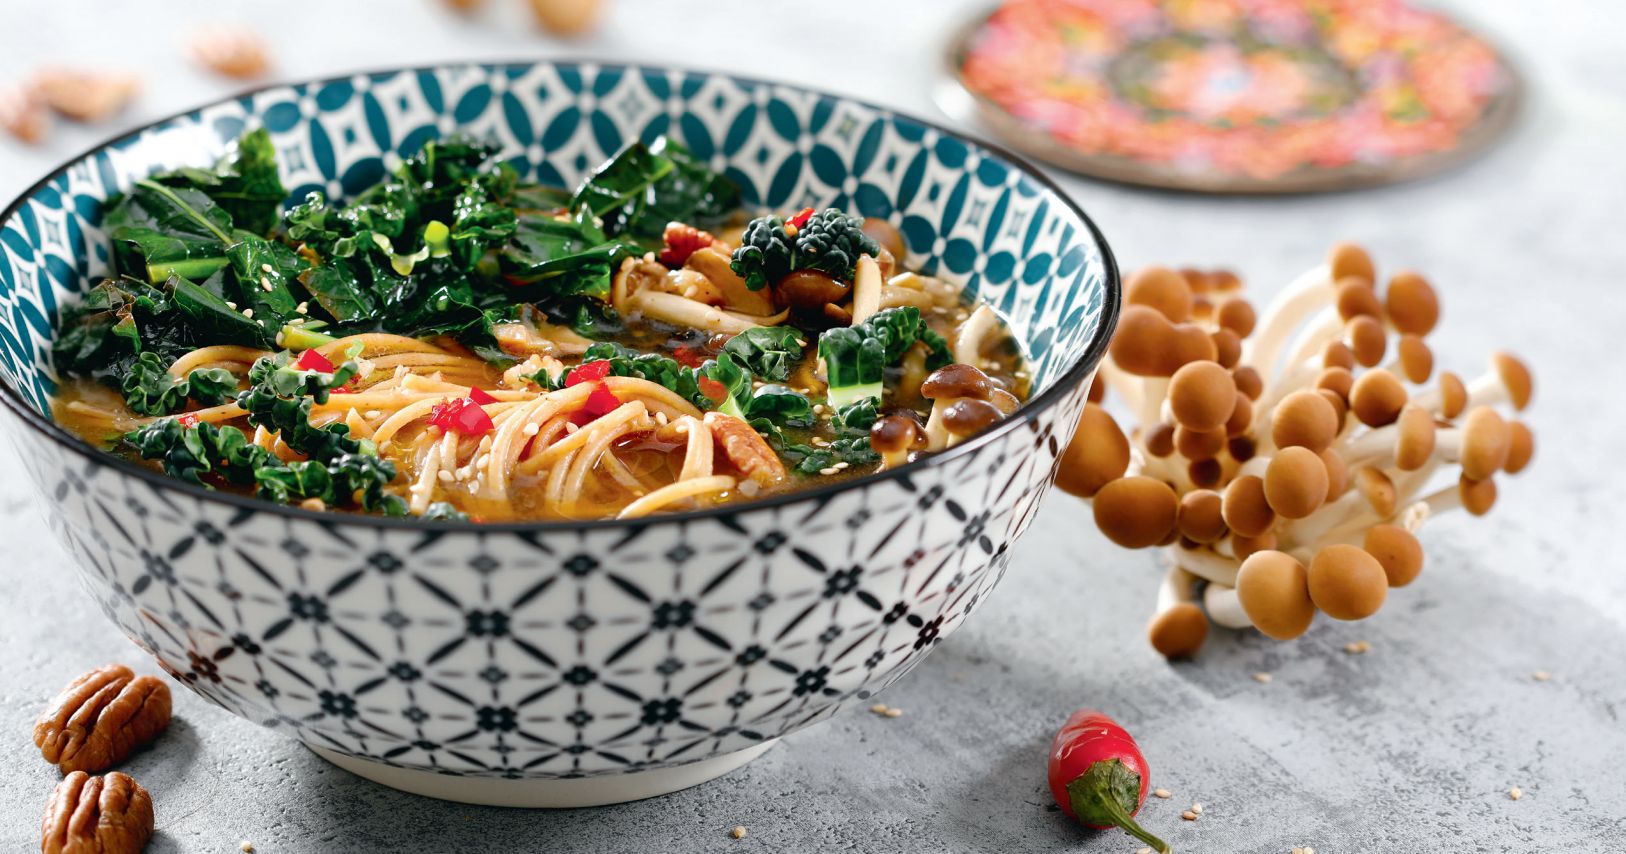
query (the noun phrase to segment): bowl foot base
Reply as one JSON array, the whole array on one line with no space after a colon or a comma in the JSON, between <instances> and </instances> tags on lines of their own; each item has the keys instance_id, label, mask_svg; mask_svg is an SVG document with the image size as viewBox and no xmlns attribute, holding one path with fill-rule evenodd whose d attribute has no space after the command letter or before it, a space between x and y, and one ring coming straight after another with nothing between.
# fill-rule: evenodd
<instances>
[{"instance_id":1,"label":"bowl foot base","mask_svg":"<svg viewBox=\"0 0 1626 854\"><path fill-rule=\"evenodd\" d=\"M445 800L491 806L533 808L572 808L616 804L668 794L713 780L739 768L766 752L777 740L771 740L749 748L689 764L629 773L572 779L515 780L480 777L453 776L427 771L394 767L306 744L307 749L342 769L385 786L413 794Z\"/></svg>"}]
</instances>

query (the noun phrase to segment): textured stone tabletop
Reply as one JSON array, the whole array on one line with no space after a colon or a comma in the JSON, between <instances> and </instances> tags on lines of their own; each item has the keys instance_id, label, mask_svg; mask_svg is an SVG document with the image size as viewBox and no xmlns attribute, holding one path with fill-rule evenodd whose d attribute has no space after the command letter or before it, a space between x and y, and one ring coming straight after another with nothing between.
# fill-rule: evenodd
<instances>
[{"instance_id":1,"label":"textured stone tabletop","mask_svg":"<svg viewBox=\"0 0 1626 854\"><path fill-rule=\"evenodd\" d=\"M1148 192L1073 180L1066 184L1102 227L1126 269L1153 262L1235 266L1263 298L1344 237L1370 246L1382 268L1417 267L1442 290L1443 325L1431 340L1440 363L1471 377L1493 347L1513 348L1535 366L1537 458L1486 519L1444 518L1426 528L1427 571L1374 618L1355 625L1322 620L1296 644L1220 632L1193 663L1167 666L1141 638L1160 570L1151 554L1119 551L1094 532L1083 505L1057 494L1020 545L1003 587L969 624L881 700L904 711L894 719L856 712L797 735L734 775L666 798L592 811L530 812L469 807L401 795L338 771L299 746L177 691L177 720L161 742L125 767L154 793L159 829L152 852L232 852L246 839L260 852L707 851L1135 851L1130 836L1079 830L1050 809L1042 772L1049 735L1076 705L1106 708L1136 733L1169 800L1151 800L1142 820L1183 852L1489 852L1626 851L1626 561L1619 549L1626 469L1618 455L1626 417L1618 335L1626 316L1626 52L1626 7L1614 2L1455 2L1521 62L1531 84L1528 108L1510 140L1481 160L1438 179L1391 189L1292 199L1217 199ZM620 0L602 33L576 45L536 37L512 7L464 22L426 0L315 2L240 2L8 0L0 40L0 79L54 60L141 68L149 92L122 121L133 125L227 92L184 64L183 33L200 14L260 21L288 77L444 59L590 55L711 67L795 80L937 116L930 97L942 37L980 0L802 4ZM41 807L57 776L32 747L28 732L41 704L74 674L111 659L153 669L93 608L13 469L0 476L0 851L33 850ZM43 152L0 143L0 192L7 200L57 163L114 130L64 127ZM1178 818L1193 801L1205 805L1198 822ZM1371 642L1364 656L1342 651L1355 640Z\"/></svg>"}]
</instances>

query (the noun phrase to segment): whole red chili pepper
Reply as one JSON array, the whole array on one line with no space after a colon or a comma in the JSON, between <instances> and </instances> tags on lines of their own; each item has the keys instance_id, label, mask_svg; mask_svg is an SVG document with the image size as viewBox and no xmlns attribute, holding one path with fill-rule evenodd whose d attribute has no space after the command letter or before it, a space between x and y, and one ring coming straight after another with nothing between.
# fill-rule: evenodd
<instances>
[{"instance_id":1,"label":"whole red chili pepper","mask_svg":"<svg viewBox=\"0 0 1626 854\"><path fill-rule=\"evenodd\" d=\"M1053 739L1048 765L1048 779L1053 798L1064 813L1090 827L1101 829L1118 827L1165 854L1170 850L1167 844L1140 826L1133 817L1144 803L1149 786L1149 771L1146 761L1129 733L1102 712L1092 709L1081 709L1072 715Z\"/></svg>"}]
</instances>

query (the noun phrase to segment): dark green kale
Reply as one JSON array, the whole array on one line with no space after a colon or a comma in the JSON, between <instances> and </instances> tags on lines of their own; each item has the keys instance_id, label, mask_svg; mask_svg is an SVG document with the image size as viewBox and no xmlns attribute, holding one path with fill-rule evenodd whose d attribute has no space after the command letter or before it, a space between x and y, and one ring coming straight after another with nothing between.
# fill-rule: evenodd
<instances>
[{"instance_id":1,"label":"dark green kale","mask_svg":"<svg viewBox=\"0 0 1626 854\"><path fill-rule=\"evenodd\" d=\"M762 379L773 382L782 382L786 380L797 361L802 357L803 349L800 331L793 327L783 326L753 327L731 337L722 349Z\"/></svg>"},{"instance_id":2,"label":"dark green kale","mask_svg":"<svg viewBox=\"0 0 1626 854\"><path fill-rule=\"evenodd\" d=\"M743 278L749 290L760 290L777 282L792 271L794 249L792 240L786 232L784 220L775 216L754 218L747 225L742 235L740 245L732 252L730 269Z\"/></svg>"},{"instance_id":3,"label":"dark green kale","mask_svg":"<svg viewBox=\"0 0 1626 854\"><path fill-rule=\"evenodd\" d=\"M153 416L170 414L183 408L189 397L204 405L212 406L220 403L236 391L237 378L227 370L216 368L201 368L193 370L185 378L176 378L166 370L164 362L156 353L150 351L141 354L130 366L121 383L121 389L132 412L143 415Z\"/></svg>"},{"instance_id":4,"label":"dark green kale","mask_svg":"<svg viewBox=\"0 0 1626 854\"><path fill-rule=\"evenodd\" d=\"M880 253L880 244L862 231L863 217L846 215L838 209L828 208L813 214L797 232L795 239L793 270L809 269L823 272L837 280L845 282L853 281L859 256L865 254L875 257Z\"/></svg>"},{"instance_id":5,"label":"dark green kale","mask_svg":"<svg viewBox=\"0 0 1626 854\"><path fill-rule=\"evenodd\" d=\"M735 182L710 170L681 145L664 137L649 146L637 142L629 145L582 183L568 204L570 210L585 209L600 220L605 235L639 245L642 250L659 249L667 223L678 222L703 227L720 224L740 206L741 193Z\"/></svg>"},{"instance_id":6,"label":"dark green kale","mask_svg":"<svg viewBox=\"0 0 1626 854\"><path fill-rule=\"evenodd\" d=\"M584 362L607 361L610 365L610 374L641 378L660 385L703 408L711 408L716 405L700 391L696 372L671 358L657 353L641 353L612 342L600 342L589 347L582 357Z\"/></svg>"},{"instance_id":7,"label":"dark green kale","mask_svg":"<svg viewBox=\"0 0 1626 854\"><path fill-rule=\"evenodd\" d=\"M277 224L287 192L279 177L274 146L267 130L259 129L245 134L239 139L234 154L222 160L213 170L183 168L154 177L154 181L171 186L195 188L203 192L228 214L236 227L261 236L267 236Z\"/></svg>"}]
</instances>

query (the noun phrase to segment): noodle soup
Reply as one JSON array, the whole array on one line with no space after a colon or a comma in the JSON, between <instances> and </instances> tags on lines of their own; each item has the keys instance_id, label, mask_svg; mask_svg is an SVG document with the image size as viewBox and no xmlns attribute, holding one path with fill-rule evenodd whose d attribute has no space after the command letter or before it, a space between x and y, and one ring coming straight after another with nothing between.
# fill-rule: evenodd
<instances>
[{"instance_id":1,"label":"noodle soup","mask_svg":"<svg viewBox=\"0 0 1626 854\"><path fill-rule=\"evenodd\" d=\"M65 319L53 355L63 379L54 417L89 442L195 483L311 508L475 521L633 517L746 500L882 470L951 446L1011 414L1028 394L1021 351L996 313L949 282L903 269L904 242L892 226L830 209L744 214L738 189L671 141L632 145L571 191L526 184L486 146L465 139L431 143L382 182L341 207L314 193L287 211L269 140L256 132L214 170L186 169L141 180L105 214L116 272Z\"/></svg>"}]
</instances>

